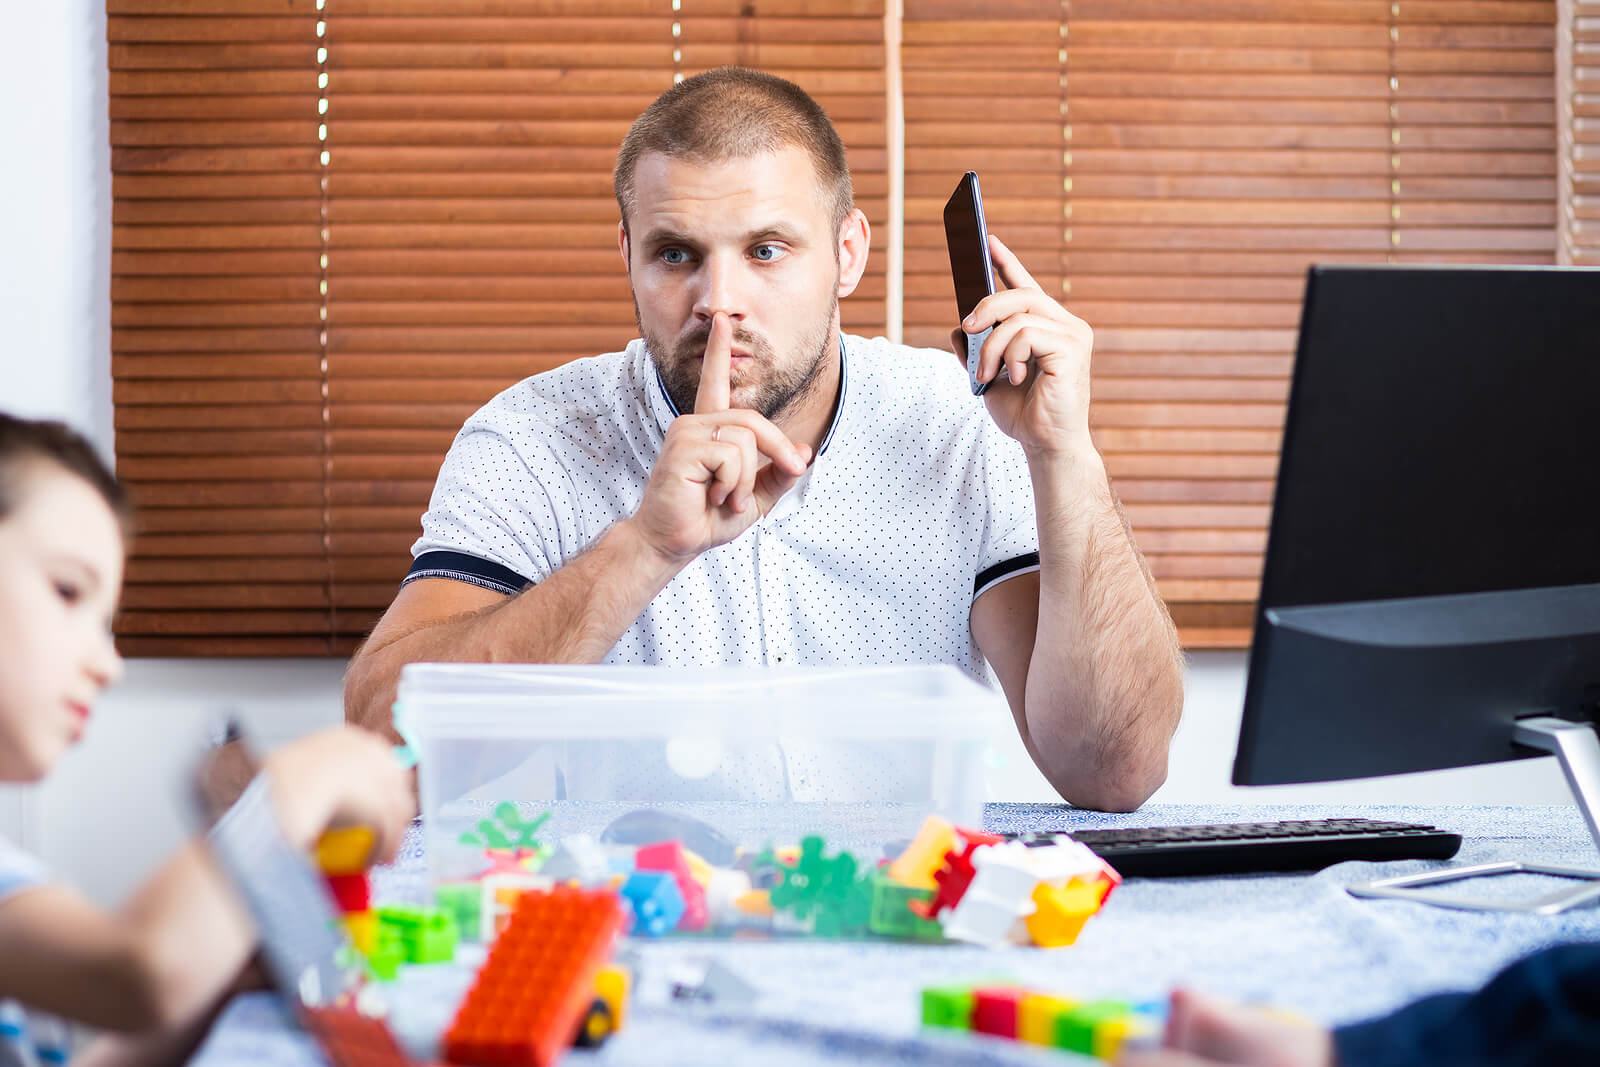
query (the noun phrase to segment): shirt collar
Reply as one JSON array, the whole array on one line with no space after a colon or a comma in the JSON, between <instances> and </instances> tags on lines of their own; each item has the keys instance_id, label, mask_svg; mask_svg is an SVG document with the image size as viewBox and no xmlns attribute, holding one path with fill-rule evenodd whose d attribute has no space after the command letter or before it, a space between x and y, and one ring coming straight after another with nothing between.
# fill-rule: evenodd
<instances>
[{"instance_id":1,"label":"shirt collar","mask_svg":"<svg viewBox=\"0 0 1600 1067\"><path fill-rule=\"evenodd\" d=\"M649 365L654 382L654 388L648 390L650 407L657 421L660 431L664 435L669 424L681 413L672 400L646 345L641 340L640 349L644 359ZM848 388L848 361L845 340L841 333L839 341L840 365L840 384L832 419L818 449L818 457L826 452L840 424L843 415Z\"/></svg>"}]
</instances>

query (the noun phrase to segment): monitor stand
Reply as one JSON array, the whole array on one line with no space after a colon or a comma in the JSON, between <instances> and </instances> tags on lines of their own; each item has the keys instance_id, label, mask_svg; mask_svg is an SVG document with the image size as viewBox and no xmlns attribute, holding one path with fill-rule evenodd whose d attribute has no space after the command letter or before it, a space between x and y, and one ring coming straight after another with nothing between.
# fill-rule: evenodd
<instances>
[{"instance_id":1,"label":"monitor stand","mask_svg":"<svg viewBox=\"0 0 1600 1067\"><path fill-rule=\"evenodd\" d=\"M1450 908L1479 911L1509 911L1550 916L1600 899L1600 871L1513 861L1506 861L1450 868L1422 874L1383 879L1347 887L1349 892L1356 897L1400 899ZM1600 849L1600 736L1591 724L1542 716L1519 720L1514 727L1514 742L1555 754L1596 845ZM1584 884L1521 903L1478 898L1466 898L1422 888L1472 878L1515 873L1543 874L1579 880Z\"/></svg>"}]
</instances>

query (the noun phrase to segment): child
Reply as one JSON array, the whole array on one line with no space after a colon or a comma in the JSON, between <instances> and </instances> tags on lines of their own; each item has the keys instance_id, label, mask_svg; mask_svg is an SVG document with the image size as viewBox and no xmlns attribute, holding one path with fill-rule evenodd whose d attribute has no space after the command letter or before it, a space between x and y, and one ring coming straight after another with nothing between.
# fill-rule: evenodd
<instances>
[{"instance_id":1,"label":"child","mask_svg":"<svg viewBox=\"0 0 1600 1067\"><path fill-rule=\"evenodd\" d=\"M140 1037L93 1046L83 1059L180 1060L199 1037L254 951L253 928L200 841L175 854L115 915L103 914L68 887L50 881L38 862L0 838L0 1067L56 1058L47 1036L62 1029L49 1015ZM121 488L82 438L60 424L22 420L0 413L0 782L39 782L84 730L100 692L122 674L109 629L122 581L126 506ZM280 822L290 842L309 850L321 832L333 825L366 825L375 833L374 859L392 859L413 809L407 777L377 736L343 726L286 746L267 758L264 770Z\"/></svg>"}]
</instances>

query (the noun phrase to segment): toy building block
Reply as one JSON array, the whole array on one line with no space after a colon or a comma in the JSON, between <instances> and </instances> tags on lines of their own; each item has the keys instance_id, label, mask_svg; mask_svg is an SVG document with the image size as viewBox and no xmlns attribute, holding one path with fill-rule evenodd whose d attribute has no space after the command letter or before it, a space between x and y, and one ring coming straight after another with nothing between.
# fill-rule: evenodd
<instances>
[{"instance_id":1,"label":"toy building block","mask_svg":"<svg viewBox=\"0 0 1600 1067\"><path fill-rule=\"evenodd\" d=\"M346 914L364 912L370 909L371 892L369 880L365 871L352 874L325 875L324 878L340 912Z\"/></svg>"},{"instance_id":2,"label":"toy building block","mask_svg":"<svg viewBox=\"0 0 1600 1067\"><path fill-rule=\"evenodd\" d=\"M872 875L872 906L868 923L870 931L881 936L920 940L945 940L940 924L920 917L910 909L909 904L914 900L926 903L932 899L932 890L911 887L897 882L882 868Z\"/></svg>"},{"instance_id":3,"label":"toy building block","mask_svg":"<svg viewBox=\"0 0 1600 1067\"><path fill-rule=\"evenodd\" d=\"M513 873L486 875L480 879L479 931L481 939L487 944L503 930L521 897L528 892L541 892L549 890L554 884L549 878L524 871Z\"/></svg>"},{"instance_id":4,"label":"toy building block","mask_svg":"<svg viewBox=\"0 0 1600 1067\"><path fill-rule=\"evenodd\" d=\"M538 869L541 874L555 881L574 881L584 886L602 885L611 874L609 856L605 848L587 834L576 834L565 837Z\"/></svg>"},{"instance_id":5,"label":"toy building block","mask_svg":"<svg viewBox=\"0 0 1600 1067\"><path fill-rule=\"evenodd\" d=\"M1057 947L1070 945L1075 942L1087 920L1099 910L1103 897L1099 885L1070 884L1064 887L1041 883L1033 892L1034 911L1025 920L1027 932L1033 943L1043 947Z\"/></svg>"},{"instance_id":6,"label":"toy building block","mask_svg":"<svg viewBox=\"0 0 1600 1067\"><path fill-rule=\"evenodd\" d=\"M1081 1004L1058 1015L1057 1022L1055 1046L1088 1055L1094 1055L1095 1035L1097 1027L1111 1020L1122 1019L1130 1014L1129 1006L1123 1002L1104 1000Z\"/></svg>"},{"instance_id":7,"label":"toy building block","mask_svg":"<svg viewBox=\"0 0 1600 1067\"><path fill-rule=\"evenodd\" d=\"M318 840L316 848L316 857L319 868L325 875L359 874L367 868L375 841L375 835L368 826L354 826L325 831Z\"/></svg>"},{"instance_id":8,"label":"toy building block","mask_svg":"<svg viewBox=\"0 0 1600 1067\"><path fill-rule=\"evenodd\" d=\"M677 928L689 931L705 929L708 916L705 889L693 876L680 843L673 840L639 847L635 856L636 871L665 871L673 877L683 901L683 914L676 924Z\"/></svg>"},{"instance_id":9,"label":"toy building block","mask_svg":"<svg viewBox=\"0 0 1600 1067\"><path fill-rule=\"evenodd\" d=\"M621 1031L626 1024L627 1008L632 986L632 974L628 967L614 962L600 968L595 980L594 989L596 996L607 1004L610 1010L612 1023L611 1032Z\"/></svg>"},{"instance_id":10,"label":"toy building block","mask_svg":"<svg viewBox=\"0 0 1600 1067\"><path fill-rule=\"evenodd\" d=\"M1028 994L1025 990L1003 987L986 987L973 990L972 1031L1015 1039L1018 1035L1020 1004Z\"/></svg>"},{"instance_id":11,"label":"toy building block","mask_svg":"<svg viewBox=\"0 0 1600 1067\"><path fill-rule=\"evenodd\" d=\"M378 949L380 941L380 921L376 912L366 910L358 912L348 913L341 917L352 944L361 955L369 958Z\"/></svg>"},{"instance_id":12,"label":"toy building block","mask_svg":"<svg viewBox=\"0 0 1600 1067\"><path fill-rule=\"evenodd\" d=\"M751 881L747 872L726 868L713 868L706 887L708 922L718 925L736 925L743 922L747 914L740 906L740 901L753 891ZM770 895L765 902L770 912Z\"/></svg>"},{"instance_id":13,"label":"toy building block","mask_svg":"<svg viewBox=\"0 0 1600 1067\"><path fill-rule=\"evenodd\" d=\"M1045 994L1027 994L1019 1005L1017 1038L1024 1042L1045 1046L1055 1046L1057 1019L1063 1013L1076 1007L1078 1002Z\"/></svg>"},{"instance_id":14,"label":"toy building block","mask_svg":"<svg viewBox=\"0 0 1600 1067\"><path fill-rule=\"evenodd\" d=\"M676 928L685 911L685 901L670 871L635 871L624 883L620 891L621 897L631 907L632 919L626 931L637 936L661 936Z\"/></svg>"},{"instance_id":15,"label":"toy building block","mask_svg":"<svg viewBox=\"0 0 1600 1067\"><path fill-rule=\"evenodd\" d=\"M375 980L390 981L397 979L400 965L406 961L406 951L403 942L392 928L380 925L376 949L365 956L367 973Z\"/></svg>"},{"instance_id":16,"label":"toy building block","mask_svg":"<svg viewBox=\"0 0 1600 1067\"><path fill-rule=\"evenodd\" d=\"M975 998L973 992L966 987L926 987L921 994L923 1025L965 1030L971 1028Z\"/></svg>"},{"instance_id":17,"label":"toy building block","mask_svg":"<svg viewBox=\"0 0 1600 1067\"><path fill-rule=\"evenodd\" d=\"M503 801L494 808L494 819L482 819L477 825L476 832L466 831L457 839L461 844L478 845L491 849L530 850L548 856L549 849L539 841L535 834L552 816L548 810L530 821L524 821L516 804L510 801Z\"/></svg>"},{"instance_id":18,"label":"toy building block","mask_svg":"<svg viewBox=\"0 0 1600 1067\"><path fill-rule=\"evenodd\" d=\"M1097 1024L1093 1032L1091 1054L1097 1058L1108 1061L1114 1061L1124 1049L1140 1045L1153 1045L1158 1043L1161 1027L1153 1018L1133 1011L1122 1016L1106 1019Z\"/></svg>"},{"instance_id":19,"label":"toy building block","mask_svg":"<svg viewBox=\"0 0 1600 1067\"><path fill-rule=\"evenodd\" d=\"M444 909L385 907L377 910L385 931L392 931L401 945L405 961L413 963L447 962L453 959L459 936L454 914Z\"/></svg>"},{"instance_id":20,"label":"toy building block","mask_svg":"<svg viewBox=\"0 0 1600 1067\"><path fill-rule=\"evenodd\" d=\"M482 892L481 886L475 882L443 884L435 888L435 905L450 912L455 916L459 938L470 941L479 939L479 921L481 912Z\"/></svg>"},{"instance_id":21,"label":"toy building block","mask_svg":"<svg viewBox=\"0 0 1600 1067\"><path fill-rule=\"evenodd\" d=\"M899 883L919 889L932 890L936 888L933 872L943 865L945 854L955 848L955 831L952 825L937 816L929 815L912 842L890 865L888 875Z\"/></svg>"},{"instance_id":22,"label":"toy building block","mask_svg":"<svg viewBox=\"0 0 1600 1067\"><path fill-rule=\"evenodd\" d=\"M411 1067L415 1062L403 1051L384 1021L367 1015L349 1006L330 1006L314 1007L302 1005L298 1013L301 1023L317 1040L333 1067Z\"/></svg>"},{"instance_id":23,"label":"toy building block","mask_svg":"<svg viewBox=\"0 0 1600 1067\"><path fill-rule=\"evenodd\" d=\"M914 902L909 906L923 918L934 919L943 909L955 907L965 892L975 873L972 857L978 848L997 843L1002 840L998 835L956 828L958 851L954 848L945 853L943 865L932 875L936 884L934 899L928 902Z\"/></svg>"},{"instance_id":24,"label":"toy building block","mask_svg":"<svg viewBox=\"0 0 1600 1067\"><path fill-rule=\"evenodd\" d=\"M446 1059L452 1063L505 1065L509 1067L550 1067L573 1039L595 998L595 982L621 928L624 912L614 892L559 886L549 891L523 894L509 923L497 940L447 1032L443 1045Z\"/></svg>"},{"instance_id":25,"label":"toy building block","mask_svg":"<svg viewBox=\"0 0 1600 1067\"><path fill-rule=\"evenodd\" d=\"M1039 883L1026 858L1027 848L1016 842L982 846L974 851L971 858L975 873L955 906L939 917L945 936L952 939L994 947L1026 939L1026 931L1018 922L1035 911L1033 893Z\"/></svg>"},{"instance_id":26,"label":"toy building block","mask_svg":"<svg viewBox=\"0 0 1600 1067\"><path fill-rule=\"evenodd\" d=\"M820 836L808 836L802 840L800 853L792 863L781 864L782 879L769 891L772 904L777 911L797 921L797 928L825 936L849 936L866 930L871 919L872 887L869 879L858 878L858 864L851 852L842 851L831 857L825 856L825 843Z\"/></svg>"}]
</instances>

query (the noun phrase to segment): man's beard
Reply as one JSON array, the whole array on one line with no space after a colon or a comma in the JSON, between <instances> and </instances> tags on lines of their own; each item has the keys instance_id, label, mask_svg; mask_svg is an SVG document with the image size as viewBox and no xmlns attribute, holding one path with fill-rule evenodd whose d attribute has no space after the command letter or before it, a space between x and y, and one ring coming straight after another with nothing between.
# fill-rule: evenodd
<instances>
[{"instance_id":1,"label":"man's beard","mask_svg":"<svg viewBox=\"0 0 1600 1067\"><path fill-rule=\"evenodd\" d=\"M752 393L735 405L756 411L769 421L777 421L814 394L821 385L837 303L836 295L824 316L802 334L793 350L800 358L781 368L770 340L740 326L734 327L733 344L750 352L754 375L761 375ZM709 339L710 323L698 326L669 344L644 329L635 300L636 323L678 413L693 413L698 393L702 360ZM732 383L735 393L741 388L738 381Z\"/></svg>"}]
</instances>

